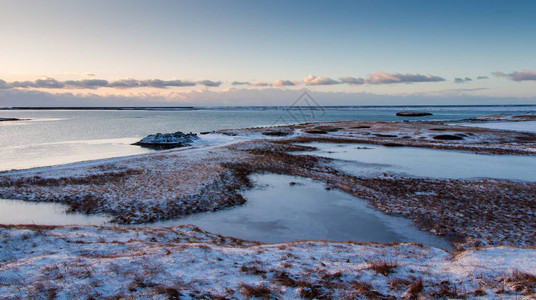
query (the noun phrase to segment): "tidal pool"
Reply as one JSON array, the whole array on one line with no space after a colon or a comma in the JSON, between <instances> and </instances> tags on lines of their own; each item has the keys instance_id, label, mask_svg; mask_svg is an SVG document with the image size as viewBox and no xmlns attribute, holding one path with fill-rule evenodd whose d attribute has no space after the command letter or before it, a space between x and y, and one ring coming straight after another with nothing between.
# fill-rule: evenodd
<instances>
[{"instance_id":1,"label":"tidal pool","mask_svg":"<svg viewBox=\"0 0 536 300\"><path fill-rule=\"evenodd\" d=\"M172 226L182 224L193 224L204 230L223 235L269 243L273 243L304 240L315 240L377 242L416 242L436 247L450 249L449 243L434 235L418 230L410 220L386 215L369 207L366 201L337 190L326 190L324 184L310 180L293 176L269 174L256 174L251 177L256 187L242 193L247 202L243 205L215 212L200 213L174 220L155 223L151 226Z\"/></svg>"},{"instance_id":2,"label":"tidal pool","mask_svg":"<svg viewBox=\"0 0 536 300\"><path fill-rule=\"evenodd\" d=\"M24 224L47 225L108 225L111 218L104 215L89 215L77 213L66 213L68 206L63 204L43 202L34 202L15 200L0 199L0 224Z\"/></svg>"},{"instance_id":3,"label":"tidal pool","mask_svg":"<svg viewBox=\"0 0 536 300\"><path fill-rule=\"evenodd\" d=\"M421 177L459 179L468 179L487 178L504 179L520 181L536 181L536 157L532 156L510 155L499 155L477 154L469 152L408 147L388 147L375 145L357 144L310 143L301 145L316 147L317 151L295 152L295 154L302 154L326 157L338 160L334 162L335 167L356 177L374 177L385 173L411 177Z\"/></svg>"}]
</instances>

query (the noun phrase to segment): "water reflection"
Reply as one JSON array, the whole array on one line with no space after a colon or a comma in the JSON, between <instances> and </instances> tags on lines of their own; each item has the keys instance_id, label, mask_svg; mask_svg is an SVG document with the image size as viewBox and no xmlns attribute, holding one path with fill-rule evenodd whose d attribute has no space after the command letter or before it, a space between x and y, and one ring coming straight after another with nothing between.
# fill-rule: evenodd
<instances>
[{"instance_id":1,"label":"water reflection","mask_svg":"<svg viewBox=\"0 0 536 300\"><path fill-rule=\"evenodd\" d=\"M201 213L174 220L156 223L155 226L171 226L181 224L193 224L207 231L229 236L270 243L303 240L361 241L392 242L417 242L436 247L450 248L447 242L433 235L417 230L409 220L403 218L388 216L367 206L367 202L337 190L325 190L324 185L310 180L292 176L269 174L251 176L256 187L243 193L247 201L244 205L216 212ZM297 184L290 185L290 181Z\"/></svg>"},{"instance_id":2,"label":"water reflection","mask_svg":"<svg viewBox=\"0 0 536 300\"><path fill-rule=\"evenodd\" d=\"M0 224L25 224L48 225L108 225L111 218L103 215L88 215L76 213L66 213L68 206L56 203L32 202L17 200L0 199Z\"/></svg>"},{"instance_id":3,"label":"water reflection","mask_svg":"<svg viewBox=\"0 0 536 300\"><path fill-rule=\"evenodd\" d=\"M385 172L405 176L460 179L491 178L527 181L536 181L536 157L532 156L510 155L490 155L448 150L443 150L408 147L388 147L373 145L353 144L317 143L303 144L304 145L316 147L317 151L300 152L294 153L326 157L344 161L335 162L336 167L357 177L370 177L377 176Z\"/></svg>"}]
</instances>

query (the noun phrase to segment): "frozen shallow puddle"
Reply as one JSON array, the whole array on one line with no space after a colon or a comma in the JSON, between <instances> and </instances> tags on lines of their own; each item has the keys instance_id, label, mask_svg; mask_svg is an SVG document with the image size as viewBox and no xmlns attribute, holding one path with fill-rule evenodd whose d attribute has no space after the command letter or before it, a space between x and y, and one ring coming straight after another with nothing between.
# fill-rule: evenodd
<instances>
[{"instance_id":1,"label":"frozen shallow puddle","mask_svg":"<svg viewBox=\"0 0 536 300\"><path fill-rule=\"evenodd\" d=\"M536 181L536 156L476 154L469 152L408 147L389 147L374 145L354 144L318 143L303 144L304 145L319 148L315 151L295 152L295 154L302 154L326 157L339 160L334 162L335 166L342 171L358 177L373 177L386 173L395 174L403 176L460 179L490 178L526 181Z\"/></svg>"},{"instance_id":2,"label":"frozen shallow puddle","mask_svg":"<svg viewBox=\"0 0 536 300\"><path fill-rule=\"evenodd\" d=\"M34 202L15 200L0 199L0 224L24 224L47 225L108 225L111 218L102 215L89 215L77 213L66 213L68 206L63 204L42 202Z\"/></svg>"},{"instance_id":3,"label":"frozen shallow puddle","mask_svg":"<svg viewBox=\"0 0 536 300\"><path fill-rule=\"evenodd\" d=\"M316 240L378 242L416 242L436 247L450 248L446 241L429 233L420 231L407 219L385 215L369 207L366 201L337 190L326 190L322 183L298 177L283 175L264 174L251 176L256 186L242 194L247 201L244 205L215 212L200 213L175 220L156 223L155 226L171 226L181 224L193 224L207 231L233 237L270 243L304 240ZM297 184L290 185L290 181Z\"/></svg>"}]
</instances>

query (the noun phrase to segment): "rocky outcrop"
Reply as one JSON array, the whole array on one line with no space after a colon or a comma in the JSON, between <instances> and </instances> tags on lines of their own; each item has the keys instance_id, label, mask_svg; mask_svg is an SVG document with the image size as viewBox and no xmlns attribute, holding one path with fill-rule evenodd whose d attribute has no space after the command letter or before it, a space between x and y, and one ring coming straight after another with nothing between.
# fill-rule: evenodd
<instances>
[{"instance_id":1,"label":"rocky outcrop","mask_svg":"<svg viewBox=\"0 0 536 300\"><path fill-rule=\"evenodd\" d=\"M191 146L192 142L200 138L194 133L184 133L179 131L174 133L159 133L145 137L138 142L133 144L146 147L157 148L174 148L178 147Z\"/></svg>"},{"instance_id":2,"label":"rocky outcrop","mask_svg":"<svg viewBox=\"0 0 536 300\"><path fill-rule=\"evenodd\" d=\"M268 131L262 132L262 135L271 136L287 136L291 133L290 132L282 131L276 131L270 130Z\"/></svg>"},{"instance_id":3,"label":"rocky outcrop","mask_svg":"<svg viewBox=\"0 0 536 300\"><path fill-rule=\"evenodd\" d=\"M536 121L536 114L531 113L527 113L522 115L517 115L507 114L501 113L503 114L498 114L485 116L481 116L470 118L470 120L475 121L514 121L512 122L519 121Z\"/></svg>"},{"instance_id":4,"label":"rocky outcrop","mask_svg":"<svg viewBox=\"0 0 536 300\"><path fill-rule=\"evenodd\" d=\"M404 111L402 112L398 112L397 111L396 116L409 117L413 117L428 116L432 116L433 114L428 112L424 112L408 111Z\"/></svg>"},{"instance_id":5,"label":"rocky outcrop","mask_svg":"<svg viewBox=\"0 0 536 300\"><path fill-rule=\"evenodd\" d=\"M453 135L445 134L443 135L437 135L433 137L434 139L439 140L463 140L463 137L459 135Z\"/></svg>"},{"instance_id":6,"label":"rocky outcrop","mask_svg":"<svg viewBox=\"0 0 536 300\"><path fill-rule=\"evenodd\" d=\"M14 118L1 118L0 116L0 122L3 121L18 121L22 119Z\"/></svg>"}]
</instances>

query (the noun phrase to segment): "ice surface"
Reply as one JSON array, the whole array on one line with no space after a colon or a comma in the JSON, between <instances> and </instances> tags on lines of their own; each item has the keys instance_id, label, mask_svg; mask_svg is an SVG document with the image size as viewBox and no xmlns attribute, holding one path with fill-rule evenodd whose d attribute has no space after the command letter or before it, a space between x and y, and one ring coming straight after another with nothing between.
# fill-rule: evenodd
<instances>
[{"instance_id":1,"label":"ice surface","mask_svg":"<svg viewBox=\"0 0 536 300\"><path fill-rule=\"evenodd\" d=\"M408 176L460 179L483 178L494 178L527 181L536 181L536 157L530 156L477 154L468 152L408 147L387 147L375 145L322 143L311 143L302 145L317 147L318 151L302 152L296 152L296 154L305 154L333 158L341 161L335 162L338 168L353 175L360 177L372 177L387 173Z\"/></svg>"},{"instance_id":2,"label":"ice surface","mask_svg":"<svg viewBox=\"0 0 536 300\"><path fill-rule=\"evenodd\" d=\"M103 225L108 224L111 218L104 215L89 215L77 213L65 213L69 206L56 203L30 202L15 200L0 199L0 224L25 224L48 225Z\"/></svg>"},{"instance_id":3,"label":"ice surface","mask_svg":"<svg viewBox=\"0 0 536 300\"><path fill-rule=\"evenodd\" d=\"M455 125L468 126L485 128L494 129L507 130L525 132L531 132L536 133L536 121L522 121L518 122L501 122L479 123L467 123L457 124Z\"/></svg>"},{"instance_id":4,"label":"ice surface","mask_svg":"<svg viewBox=\"0 0 536 300\"><path fill-rule=\"evenodd\" d=\"M245 239L271 243L302 240L366 241L385 242L417 242L437 247L449 248L448 243L439 238L416 229L410 220L386 215L367 206L367 202L337 190L326 190L323 184L299 177L283 175L265 174L252 176L256 187L243 193L244 197L247 201L244 205L216 212L201 213L174 220L156 223L155 226L169 226L181 224L193 224L204 230L224 235ZM297 183L290 186L290 182Z\"/></svg>"}]
</instances>

